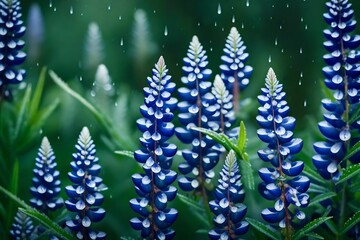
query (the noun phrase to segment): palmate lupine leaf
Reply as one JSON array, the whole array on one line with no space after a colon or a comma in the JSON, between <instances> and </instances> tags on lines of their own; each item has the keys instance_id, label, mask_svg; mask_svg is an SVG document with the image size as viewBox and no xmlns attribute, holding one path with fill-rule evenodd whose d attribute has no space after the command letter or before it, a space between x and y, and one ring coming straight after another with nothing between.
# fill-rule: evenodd
<instances>
[{"instance_id":1,"label":"palmate lupine leaf","mask_svg":"<svg viewBox=\"0 0 360 240\"><path fill-rule=\"evenodd\" d=\"M31 217L33 217L37 220L44 226L51 230L53 234L54 234L62 239L71 240L75 240L75 239L72 235L67 232L57 224L51 220L44 214L41 213L37 210L28 205L22 200L1 186L0 187L0 192L1 192L8 197L14 202L21 207L20 210Z\"/></svg>"},{"instance_id":2,"label":"palmate lupine leaf","mask_svg":"<svg viewBox=\"0 0 360 240\"><path fill-rule=\"evenodd\" d=\"M243 149L239 148L239 143L245 147L247 140L239 140L242 139L246 139L246 132L245 125L241 122L240 126L240 130L237 143L234 143L229 137L222 133L218 133L209 129L194 127L190 129L201 132L207 135L220 144L229 152L232 150L236 153L236 157L238 161L241 171L242 177L242 182L246 188L251 190L255 189L255 185L252 167L247 154L245 148Z\"/></svg>"}]
</instances>

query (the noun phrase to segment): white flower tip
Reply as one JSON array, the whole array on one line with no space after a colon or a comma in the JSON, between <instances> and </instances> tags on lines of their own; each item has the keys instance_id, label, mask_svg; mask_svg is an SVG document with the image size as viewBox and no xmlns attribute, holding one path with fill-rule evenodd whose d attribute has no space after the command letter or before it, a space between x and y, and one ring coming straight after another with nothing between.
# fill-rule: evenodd
<instances>
[{"instance_id":1,"label":"white flower tip","mask_svg":"<svg viewBox=\"0 0 360 240\"><path fill-rule=\"evenodd\" d=\"M158 66L161 70L164 66L165 68L165 62L163 56L160 56L160 57L157 63Z\"/></svg>"},{"instance_id":2,"label":"white flower tip","mask_svg":"<svg viewBox=\"0 0 360 240\"><path fill-rule=\"evenodd\" d=\"M192 42L195 46L196 45L200 44L198 37L195 35L192 37Z\"/></svg>"},{"instance_id":3,"label":"white flower tip","mask_svg":"<svg viewBox=\"0 0 360 240\"><path fill-rule=\"evenodd\" d=\"M86 126L84 127L83 128L80 134L80 140L85 143L89 142L91 138L89 130Z\"/></svg>"},{"instance_id":4,"label":"white flower tip","mask_svg":"<svg viewBox=\"0 0 360 240\"><path fill-rule=\"evenodd\" d=\"M41 149L43 150L44 154L44 155L48 155L48 154L51 150L51 146L49 141L47 137L45 137L47 136L43 137L41 144Z\"/></svg>"},{"instance_id":5,"label":"white flower tip","mask_svg":"<svg viewBox=\"0 0 360 240\"><path fill-rule=\"evenodd\" d=\"M239 33L236 27L232 27L230 31L230 35L235 38L236 37L240 34Z\"/></svg>"},{"instance_id":6,"label":"white flower tip","mask_svg":"<svg viewBox=\"0 0 360 240\"><path fill-rule=\"evenodd\" d=\"M98 24L95 22L91 22L88 27L88 29L89 33L94 35L98 35L100 31Z\"/></svg>"},{"instance_id":7,"label":"white flower tip","mask_svg":"<svg viewBox=\"0 0 360 240\"><path fill-rule=\"evenodd\" d=\"M215 79L213 85L213 94L217 96L216 97L221 99L224 98L226 90L226 87L222 79L218 73L215 77Z\"/></svg>"},{"instance_id":8,"label":"white flower tip","mask_svg":"<svg viewBox=\"0 0 360 240\"><path fill-rule=\"evenodd\" d=\"M277 80L276 74L275 74L274 70L270 67L267 74L267 79L271 82L273 82Z\"/></svg>"},{"instance_id":9,"label":"white flower tip","mask_svg":"<svg viewBox=\"0 0 360 240\"><path fill-rule=\"evenodd\" d=\"M229 169L232 169L234 165L235 163L236 165L236 156L234 151L232 150L231 149L227 156L225 162L225 164L229 166Z\"/></svg>"}]
</instances>

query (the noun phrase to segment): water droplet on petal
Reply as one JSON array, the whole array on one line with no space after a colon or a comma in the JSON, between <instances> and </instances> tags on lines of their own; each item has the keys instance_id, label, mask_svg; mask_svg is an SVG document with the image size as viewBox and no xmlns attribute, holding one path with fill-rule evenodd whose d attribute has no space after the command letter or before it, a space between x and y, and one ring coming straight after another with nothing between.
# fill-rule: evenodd
<instances>
[{"instance_id":1,"label":"water droplet on petal","mask_svg":"<svg viewBox=\"0 0 360 240\"><path fill-rule=\"evenodd\" d=\"M345 129L346 130L341 131L339 135L339 138L343 141L347 141L351 138L351 134L349 130Z\"/></svg>"}]
</instances>

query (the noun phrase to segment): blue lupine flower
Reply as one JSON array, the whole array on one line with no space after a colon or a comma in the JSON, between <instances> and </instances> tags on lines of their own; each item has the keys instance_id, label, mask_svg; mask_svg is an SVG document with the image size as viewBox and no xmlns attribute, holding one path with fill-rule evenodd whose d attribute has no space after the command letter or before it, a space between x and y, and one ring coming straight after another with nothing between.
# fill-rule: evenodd
<instances>
[{"instance_id":1,"label":"blue lupine flower","mask_svg":"<svg viewBox=\"0 0 360 240\"><path fill-rule=\"evenodd\" d=\"M246 60L247 61L249 54L245 52L246 48L238 31L235 27L232 27L226 41L225 47L223 50L224 54L221 58L223 64L220 65L221 77L224 81L227 89L233 96L233 102L235 109L238 109L238 105L239 101L240 93L249 83L249 78L254 70L251 66L245 65Z\"/></svg>"},{"instance_id":2,"label":"blue lupine flower","mask_svg":"<svg viewBox=\"0 0 360 240\"><path fill-rule=\"evenodd\" d=\"M60 171L56 170L57 164L55 161L55 156L52 148L47 138L44 137L40 146L36 160L36 166L34 170L33 169L34 176L32 180L33 186L29 189L33 197L30 201L30 205L42 212L47 213L50 211L55 211L63 206L63 199L57 196L61 193L61 183L59 179L59 172Z\"/></svg>"},{"instance_id":3,"label":"blue lupine flower","mask_svg":"<svg viewBox=\"0 0 360 240\"><path fill-rule=\"evenodd\" d=\"M185 74L180 80L187 86L178 89L179 96L183 101L178 104L180 123L185 127L179 127L175 129L175 133L179 140L187 144L192 144L192 149L187 149L182 151L182 155L186 162L179 165L179 171L186 176L179 177L178 182L181 189L188 191L205 192L205 184L215 176L213 169L219 159L219 153L211 148L216 144L213 140L199 132L191 129L191 127L200 127L209 129L214 122L214 116L216 112L216 99L211 93L212 83L208 81L212 73L210 69L206 68L208 64L206 52L196 36L193 36L187 55L184 59L185 66L182 68Z\"/></svg>"},{"instance_id":4,"label":"blue lupine flower","mask_svg":"<svg viewBox=\"0 0 360 240\"><path fill-rule=\"evenodd\" d=\"M271 223L276 223L280 222L279 226L285 228L292 219L294 214L300 220L305 218L305 214L297 208L303 208L307 206L309 202L309 197L306 192L310 184L310 180L305 176L300 175L304 167L304 162L293 160L293 155L301 151L303 144L302 140L298 138L293 138L293 130L296 122L295 118L288 116L289 108L285 99L285 92L282 91L283 87L278 81L272 68L270 68L267 74L266 83L266 88L261 89L263 95L258 96L258 101L262 106L258 108L257 122L262 128L257 131L258 137L264 142L268 144L266 148L258 151L258 155L263 161L272 163L273 167L259 169L259 174L263 182L259 186L259 190L262 196L269 200L276 200L274 208L266 208L261 213L262 217L267 221ZM294 208L294 213L290 211ZM294 206L290 208L290 204Z\"/></svg>"},{"instance_id":5,"label":"blue lupine flower","mask_svg":"<svg viewBox=\"0 0 360 240\"><path fill-rule=\"evenodd\" d=\"M66 221L66 226L76 233L76 237L79 239L105 239L106 235L104 232L99 232L91 229L90 227L92 223L101 221L105 215L105 210L99 207L102 203L104 199L103 195L99 191L103 186L102 179L98 175L102 167L97 163L99 159L95 156L96 152L95 146L89 132L88 128L84 127L80 133L78 141L76 145L77 153L73 153L73 161L70 163L72 171L67 174L73 184L64 188L69 198L69 199L64 202L68 210L77 214L74 219Z\"/></svg>"},{"instance_id":6,"label":"blue lupine flower","mask_svg":"<svg viewBox=\"0 0 360 240\"><path fill-rule=\"evenodd\" d=\"M17 240L30 239L34 239L31 237L35 237L34 234L34 226L32 221L31 218L26 215L20 211L18 210L16 214L14 219L14 223L12 224L12 228L10 231L11 236L12 234L13 239Z\"/></svg>"},{"instance_id":7,"label":"blue lupine flower","mask_svg":"<svg viewBox=\"0 0 360 240\"><path fill-rule=\"evenodd\" d=\"M25 70L16 68L25 61L26 55L25 53L21 51L25 43L20 38L25 34L25 28L21 19L22 14L21 13L20 1L16 0L8 1L10 0L0 0L0 99L10 100L12 96L9 86L11 84L16 84L21 82L24 78Z\"/></svg>"},{"instance_id":8,"label":"blue lupine flower","mask_svg":"<svg viewBox=\"0 0 360 240\"><path fill-rule=\"evenodd\" d=\"M236 138L237 134L236 129L229 131L236 119L235 118L234 108L232 103L233 95L227 90L223 80L221 79L220 75L216 75L215 78L212 90L212 94L215 96L217 104L215 105L217 109L216 115L214 116L217 120L217 125L214 125L219 127L219 131L231 137ZM216 131L218 129L213 129Z\"/></svg>"},{"instance_id":9,"label":"blue lupine flower","mask_svg":"<svg viewBox=\"0 0 360 240\"><path fill-rule=\"evenodd\" d=\"M217 216L214 219L215 228L208 233L210 239L214 240L217 239L237 239L238 236L246 233L249 228L249 223L245 221L242 221L248 208L242 203L244 199L244 192L241 181L241 177L237 163L235 154L233 150L231 150L225 160L225 163L220 173L220 177L218 181L218 185L215 192L216 199L209 202L211 211Z\"/></svg>"},{"instance_id":10,"label":"blue lupine flower","mask_svg":"<svg viewBox=\"0 0 360 240\"><path fill-rule=\"evenodd\" d=\"M325 22L330 25L329 29L324 30L324 34L327 40L323 43L328 53L323 56L327 66L322 69L325 76L325 85L330 89L334 91L334 101L327 99L322 99L322 105L328 112L324 114L324 120L318 124L320 131L326 138L326 142L316 142L313 147L317 153L312 159L315 166L323 178L336 180L339 176L339 169L338 165L342 162L349 148L355 144L359 139L355 137L353 130L360 131L360 119L351 119L360 102L360 53L357 49L360 44L360 35L351 36L350 33L356 28L356 21L352 19L354 14L351 4L346 0L333 0L326 3L328 10L324 15ZM360 163L360 152L349 158L354 163Z\"/></svg>"},{"instance_id":11,"label":"blue lupine flower","mask_svg":"<svg viewBox=\"0 0 360 240\"><path fill-rule=\"evenodd\" d=\"M175 198L177 191L175 187L170 185L175 181L177 176L176 172L170 169L172 164L173 158L177 151L177 146L166 141L174 134L174 126L171 122L174 117L173 112L176 108L177 100L171 96L175 89L176 85L171 81L171 77L168 73L163 57L160 57L152 72L154 76L146 78L150 87L144 88L145 99L144 104L140 107L140 111L143 117L137 121L138 128L143 134L140 140L142 148L134 152L134 157L142 166L145 172L144 174L134 174L132 177L138 197L130 200L130 205L133 210L142 216L133 218L130 221L131 226L136 230L141 231L142 238L153 239L172 239L176 232L170 227L176 219L178 214L177 210L172 208L167 208L167 203Z\"/></svg>"}]
</instances>

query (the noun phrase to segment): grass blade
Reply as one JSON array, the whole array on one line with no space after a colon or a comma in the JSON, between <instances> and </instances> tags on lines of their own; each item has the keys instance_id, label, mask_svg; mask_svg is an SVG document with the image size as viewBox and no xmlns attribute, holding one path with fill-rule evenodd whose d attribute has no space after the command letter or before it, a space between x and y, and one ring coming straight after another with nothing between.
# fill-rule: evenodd
<instances>
[{"instance_id":1,"label":"grass blade","mask_svg":"<svg viewBox=\"0 0 360 240\"><path fill-rule=\"evenodd\" d=\"M300 230L296 232L293 238L295 240L300 239L305 235L309 233L313 230L319 226L323 223L331 219L333 217L331 216L329 217L320 217L314 220L307 224Z\"/></svg>"},{"instance_id":2,"label":"grass blade","mask_svg":"<svg viewBox=\"0 0 360 240\"><path fill-rule=\"evenodd\" d=\"M12 193L1 186L0 187L0 192L1 192L8 197L19 206L20 206L20 211L31 217L32 217L37 220L41 223L47 228L53 231L53 233L59 236L60 238L70 240L75 240L75 238L70 234L63 229L57 224L53 222L45 215L41 213L37 210L28 205L22 200Z\"/></svg>"},{"instance_id":3,"label":"grass blade","mask_svg":"<svg viewBox=\"0 0 360 240\"><path fill-rule=\"evenodd\" d=\"M30 106L30 112L29 110L30 119L33 119L35 116L38 110L44 87L46 76L47 68L45 67L43 67L40 74L36 87L32 100Z\"/></svg>"},{"instance_id":4,"label":"grass blade","mask_svg":"<svg viewBox=\"0 0 360 240\"><path fill-rule=\"evenodd\" d=\"M358 175L360 172L360 163L353 165L343 170L342 174L339 179L335 184L338 185L351 178Z\"/></svg>"},{"instance_id":5,"label":"grass blade","mask_svg":"<svg viewBox=\"0 0 360 240\"><path fill-rule=\"evenodd\" d=\"M309 206L312 206L316 204L320 203L320 202L333 197L337 196L338 195L334 192L326 192L328 193L324 193L317 196L310 200L312 201L310 203Z\"/></svg>"},{"instance_id":6,"label":"grass blade","mask_svg":"<svg viewBox=\"0 0 360 240\"><path fill-rule=\"evenodd\" d=\"M246 222L247 220L251 226L252 226L260 232L267 236L268 237L274 240L282 239L279 233L279 232L272 227L261 222L255 219L250 218L246 218Z\"/></svg>"},{"instance_id":7,"label":"grass blade","mask_svg":"<svg viewBox=\"0 0 360 240\"><path fill-rule=\"evenodd\" d=\"M128 157L134 159L134 153L133 151L119 150L120 151L115 151L115 155L116 154Z\"/></svg>"},{"instance_id":8,"label":"grass blade","mask_svg":"<svg viewBox=\"0 0 360 240\"><path fill-rule=\"evenodd\" d=\"M358 211L351 217L346 221L342 230L341 229L341 234L345 234L348 231L354 226L358 223L360 222L360 210Z\"/></svg>"}]
</instances>

